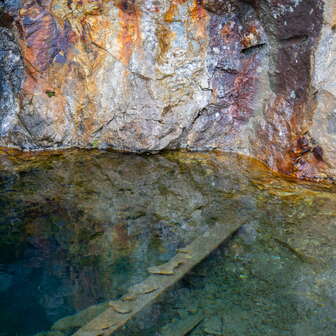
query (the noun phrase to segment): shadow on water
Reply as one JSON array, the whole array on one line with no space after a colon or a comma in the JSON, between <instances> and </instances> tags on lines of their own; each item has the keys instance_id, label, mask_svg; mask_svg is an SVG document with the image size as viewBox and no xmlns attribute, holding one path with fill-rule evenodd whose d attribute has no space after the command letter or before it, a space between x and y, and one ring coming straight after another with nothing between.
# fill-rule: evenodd
<instances>
[{"instance_id":1,"label":"shadow on water","mask_svg":"<svg viewBox=\"0 0 336 336\"><path fill-rule=\"evenodd\" d=\"M122 331L121 335L182 335L191 316L199 313L203 318L189 331L192 336L209 335L305 335L324 336L336 334L336 243L336 196L334 187L303 182L299 183L273 175L257 162L234 154L222 154L168 153L164 155L143 156L91 151L67 151L59 153L37 154L0 153L0 336L29 336L50 328L55 321L93 305L121 296L131 286L148 277L147 267L167 262L178 250L218 223L225 223L246 215L250 220L230 240L194 269L156 304L141 314ZM70 335L74 329L50 332L46 335L55 336Z\"/></svg>"}]
</instances>

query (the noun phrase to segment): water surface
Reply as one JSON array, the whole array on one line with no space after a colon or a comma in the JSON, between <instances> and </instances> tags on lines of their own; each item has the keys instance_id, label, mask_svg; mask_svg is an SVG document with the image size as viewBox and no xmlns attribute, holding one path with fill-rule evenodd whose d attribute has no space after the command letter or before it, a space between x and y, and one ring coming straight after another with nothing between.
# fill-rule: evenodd
<instances>
[{"instance_id":1,"label":"water surface","mask_svg":"<svg viewBox=\"0 0 336 336\"><path fill-rule=\"evenodd\" d=\"M184 246L217 223L239 220L242 216L247 218L247 223L225 244L201 264L158 303L125 328L123 335L162 335L174 326L183 325L190 315L200 313L204 318L190 335L336 335L335 279L336 240L336 202L335 187L291 180L274 175L255 161L235 154L205 154L169 153L162 155L144 156L92 151L71 151L36 154L19 154L6 151L0 155L0 334L29 336L50 328L59 319L112 298L118 298L133 284L140 282L148 276L147 267L167 262L175 253L177 248ZM75 329L67 329L54 336L70 335Z\"/></svg>"}]
</instances>

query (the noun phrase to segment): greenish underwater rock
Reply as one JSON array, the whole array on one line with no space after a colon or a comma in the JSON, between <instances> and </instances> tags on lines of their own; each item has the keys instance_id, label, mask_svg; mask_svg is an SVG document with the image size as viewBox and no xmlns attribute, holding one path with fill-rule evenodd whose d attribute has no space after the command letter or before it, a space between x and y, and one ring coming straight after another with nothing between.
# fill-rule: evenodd
<instances>
[{"instance_id":1,"label":"greenish underwater rock","mask_svg":"<svg viewBox=\"0 0 336 336\"><path fill-rule=\"evenodd\" d=\"M41 332L35 335L36 336L64 336L64 334L62 332L58 331L43 331L45 332Z\"/></svg>"},{"instance_id":2,"label":"greenish underwater rock","mask_svg":"<svg viewBox=\"0 0 336 336\"><path fill-rule=\"evenodd\" d=\"M218 316L213 316L206 320L205 320L203 329L207 336L208 335L222 335L223 324L223 320Z\"/></svg>"},{"instance_id":3,"label":"greenish underwater rock","mask_svg":"<svg viewBox=\"0 0 336 336\"><path fill-rule=\"evenodd\" d=\"M0 271L0 293L6 291L12 284L12 277L11 275Z\"/></svg>"}]
</instances>

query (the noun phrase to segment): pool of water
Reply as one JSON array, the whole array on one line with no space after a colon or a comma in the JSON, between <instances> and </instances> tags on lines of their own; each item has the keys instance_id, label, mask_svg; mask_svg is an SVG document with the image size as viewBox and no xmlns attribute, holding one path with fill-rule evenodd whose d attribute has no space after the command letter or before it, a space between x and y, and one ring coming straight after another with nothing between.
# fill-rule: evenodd
<instances>
[{"instance_id":1,"label":"pool of water","mask_svg":"<svg viewBox=\"0 0 336 336\"><path fill-rule=\"evenodd\" d=\"M199 265L154 305L142 313L122 330L121 335L181 335L193 315L201 315L199 323L190 330L190 335L336 335L336 198L335 187L291 180L273 174L253 160L233 154L168 153L163 155L145 156L93 151L70 151L34 154L21 154L4 150L0 156L0 336L30 336L51 328L60 319L97 304L102 308L107 300L118 298L132 285L148 277L147 267L167 262L178 250L208 230L215 224L247 218L247 223L230 239ZM70 328L46 333L51 336L71 335L75 330Z\"/></svg>"}]
</instances>

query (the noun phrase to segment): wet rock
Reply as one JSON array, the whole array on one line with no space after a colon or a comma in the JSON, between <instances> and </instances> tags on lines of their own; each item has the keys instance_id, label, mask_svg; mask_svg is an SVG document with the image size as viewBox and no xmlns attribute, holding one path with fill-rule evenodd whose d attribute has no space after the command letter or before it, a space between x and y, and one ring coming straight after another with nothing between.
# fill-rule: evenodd
<instances>
[{"instance_id":1,"label":"wet rock","mask_svg":"<svg viewBox=\"0 0 336 336\"><path fill-rule=\"evenodd\" d=\"M217 335L222 336L223 334L223 321L220 316L214 316L205 320L203 324L203 329L206 334L213 335Z\"/></svg>"},{"instance_id":2,"label":"wet rock","mask_svg":"<svg viewBox=\"0 0 336 336\"><path fill-rule=\"evenodd\" d=\"M171 324L165 326L160 330L159 334L162 336L184 336L190 334L190 333L194 328L200 324L204 317L203 317L202 313L197 313L195 314L187 315L180 319L180 320L172 322Z\"/></svg>"},{"instance_id":3,"label":"wet rock","mask_svg":"<svg viewBox=\"0 0 336 336\"><path fill-rule=\"evenodd\" d=\"M0 225L3 247L0 256L4 257L8 241L13 241L15 253L23 255L26 267L15 266L31 273L48 255L52 271L66 281L61 293L48 286L51 290L43 296L52 303L61 298L83 306L102 298L119 297L131 284L147 275L147 266L163 263L172 251L185 256L202 253L209 245L203 241L197 249L191 249L188 243L203 233L210 244L214 242L208 232L215 223L223 225L240 220L248 213L248 225L224 245L221 253L216 252L206 262L199 265L183 283L189 289L176 292L175 298L188 297L184 305L163 304L165 309L193 311L197 306L208 316L220 314L225 320L225 333L246 335L252 326L256 334L278 336L287 326L287 320L306 324L305 314L309 313L316 326L330 324L334 315L335 281L335 188L329 185L300 182L280 178L255 161L234 154L174 153L152 156L127 155L97 151L71 151L48 153L18 153L12 150L0 151L1 191ZM133 286L129 294L141 295L139 302L156 295L163 282L174 276L156 275L157 281L145 285ZM39 254L33 259L25 252L27 240ZM37 292L45 291L39 279L30 287ZM268 333L264 322L271 321L276 327L274 332ZM327 305L313 317L316 306L315 302ZM310 302L310 313L305 310L306 304L296 305L297 297L304 303ZM319 269L304 260L315 258L319 265ZM303 148L310 147L310 140L300 142ZM66 320L59 324L80 325ZM334 335L336 330L331 326L329 335ZM110 327L108 319L101 327ZM276 236L284 243L274 242ZM200 287L198 294L192 289ZM253 241L246 239L251 234ZM125 255L130 257L125 264ZM117 314L123 318L128 314Z\"/></svg>"},{"instance_id":4,"label":"wet rock","mask_svg":"<svg viewBox=\"0 0 336 336\"><path fill-rule=\"evenodd\" d=\"M185 262L172 270L176 273L188 263L193 255L192 251L183 247L218 223L226 224L229 218L235 220L237 209L244 209L247 201L231 195L248 193L249 185L243 171L251 170L256 161L244 160L239 156L229 155L218 161L218 154L184 153L172 153L152 156L126 155L102 151L75 151L36 153L21 153L9 151L0 153L2 204L0 211L0 228L4 252L9 241L14 251L23 251L27 246L23 243L28 239L30 245L39 252L43 259L48 258L56 276L63 279L63 274L70 276L64 279L58 290L53 289L49 274L32 286L36 289L40 287L48 293L39 301L50 317L69 315L71 311L61 308L69 302L75 302L75 309L80 310L102 300L117 298L125 292L124 301L134 301L139 295L143 297L154 295L160 286L160 282L144 286L132 287L132 292L126 293L129 286L148 276L147 267L167 263L177 252ZM18 218L11 227L7 224L13 217ZM29 258L29 265L42 261ZM28 272L33 272L33 267L21 268ZM67 251L68 258L64 258L63 251ZM263 174L271 174L263 168ZM250 204L248 210L254 211ZM249 165L245 169L244 162ZM173 275L160 277L169 278Z\"/></svg>"}]
</instances>

